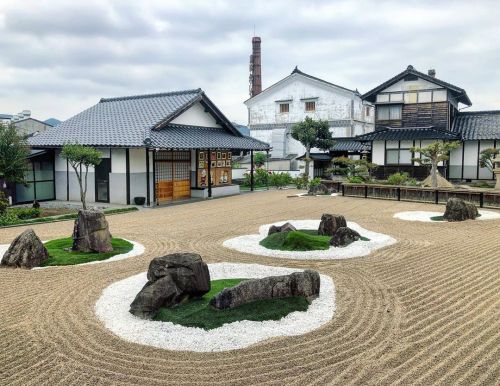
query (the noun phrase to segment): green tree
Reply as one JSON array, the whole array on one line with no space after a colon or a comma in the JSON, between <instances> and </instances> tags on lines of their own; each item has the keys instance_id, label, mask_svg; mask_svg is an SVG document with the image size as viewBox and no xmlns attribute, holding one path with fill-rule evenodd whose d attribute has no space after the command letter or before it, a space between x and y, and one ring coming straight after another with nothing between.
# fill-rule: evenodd
<instances>
[{"instance_id":1,"label":"green tree","mask_svg":"<svg viewBox=\"0 0 500 386\"><path fill-rule=\"evenodd\" d=\"M425 147L414 147L410 148L411 152L420 154L420 158L414 158L413 160L418 163L422 165L431 165L431 184L433 188L438 188L437 174L438 176L438 163L449 159L449 152L454 149L460 147L461 143L457 141L453 142L445 142L437 141Z\"/></svg>"},{"instance_id":2,"label":"green tree","mask_svg":"<svg viewBox=\"0 0 500 386\"><path fill-rule=\"evenodd\" d=\"M74 170L77 177L80 189L80 193L83 209L86 210L87 177L89 166L95 167L101 163L101 153L94 148L85 146L78 144L65 144L60 155L67 160ZM84 171L81 169L84 168Z\"/></svg>"},{"instance_id":3,"label":"green tree","mask_svg":"<svg viewBox=\"0 0 500 386\"><path fill-rule=\"evenodd\" d=\"M267 154L262 152L258 152L254 154L254 163L257 168L264 166L267 159Z\"/></svg>"},{"instance_id":4,"label":"green tree","mask_svg":"<svg viewBox=\"0 0 500 386\"><path fill-rule=\"evenodd\" d=\"M320 120L316 121L309 117L306 117L303 121L296 124L292 127L291 134L292 138L300 142L306 149L305 159L306 167L304 175L308 178L309 176L309 167L311 159L310 156L310 152L312 148L318 148L321 150L329 150L334 143L329 127L328 121Z\"/></svg>"},{"instance_id":5,"label":"green tree","mask_svg":"<svg viewBox=\"0 0 500 386\"><path fill-rule=\"evenodd\" d=\"M496 156L500 154L500 149L490 148L489 148L482 151L481 150L480 157L480 167L485 168L486 168L492 172L493 172L494 166L493 160L497 157Z\"/></svg>"},{"instance_id":6,"label":"green tree","mask_svg":"<svg viewBox=\"0 0 500 386\"><path fill-rule=\"evenodd\" d=\"M25 183L25 173L28 167L28 163L27 158L30 153L30 148L25 138L18 133L16 128L13 124L5 125L0 123L0 176L5 182L16 183Z\"/></svg>"},{"instance_id":7,"label":"green tree","mask_svg":"<svg viewBox=\"0 0 500 386\"><path fill-rule=\"evenodd\" d=\"M370 171L378 166L377 164L369 162L365 159L353 159L346 157L337 157L332 159L332 163L333 167L329 171L336 174L340 174L344 175L348 177L360 177L364 179L369 178Z\"/></svg>"}]
</instances>

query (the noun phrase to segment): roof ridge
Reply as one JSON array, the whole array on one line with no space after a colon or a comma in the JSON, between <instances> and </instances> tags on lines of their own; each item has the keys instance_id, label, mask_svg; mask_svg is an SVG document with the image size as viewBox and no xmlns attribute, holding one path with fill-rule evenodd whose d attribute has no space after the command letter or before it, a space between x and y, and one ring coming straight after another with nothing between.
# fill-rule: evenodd
<instances>
[{"instance_id":1,"label":"roof ridge","mask_svg":"<svg viewBox=\"0 0 500 386\"><path fill-rule=\"evenodd\" d=\"M357 90L353 90L346 87L341 86L325 80L306 73L297 68L299 66L295 66L294 70L292 71L290 75L297 74L302 75L309 78L340 88L350 92L356 93L360 94Z\"/></svg>"},{"instance_id":2,"label":"roof ridge","mask_svg":"<svg viewBox=\"0 0 500 386\"><path fill-rule=\"evenodd\" d=\"M108 102L137 99L149 98L169 96L188 94L193 94L202 92L201 87L196 89L192 89L175 91L159 93L145 94L136 95L119 97L105 98L100 99L99 103Z\"/></svg>"},{"instance_id":3,"label":"roof ridge","mask_svg":"<svg viewBox=\"0 0 500 386\"><path fill-rule=\"evenodd\" d=\"M462 115L466 115L483 114L500 114L500 110L481 110L479 111L465 111L461 112L461 111L458 112L458 116Z\"/></svg>"}]
</instances>

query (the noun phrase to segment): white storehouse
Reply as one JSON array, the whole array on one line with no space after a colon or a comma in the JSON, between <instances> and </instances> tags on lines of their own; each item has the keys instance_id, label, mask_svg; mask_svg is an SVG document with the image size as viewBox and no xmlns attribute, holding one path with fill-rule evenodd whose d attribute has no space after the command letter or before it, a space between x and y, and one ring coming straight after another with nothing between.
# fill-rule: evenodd
<instances>
[{"instance_id":1,"label":"white storehouse","mask_svg":"<svg viewBox=\"0 0 500 386\"><path fill-rule=\"evenodd\" d=\"M351 90L304 73L296 67L291 74L244 102L248 109L250 136L270 144L272 148L270 156L269 169L293 170L304 165L296 159L305 153L305 148L297 141L291 138L291 129L294 124L310 117L316 120L328 120L333 137L337 138L336 146L329 152L320 151L316 149L312 151L312 157L315 162L313 166L315 175L320 175L324 167L328 167L333 152L348 153L359 153L361 149L359 142L349 141L352 137L368 133L374 130L374 108L371 103L362 101L361 96L357 90Z\"/></svg>"}]
</instances>

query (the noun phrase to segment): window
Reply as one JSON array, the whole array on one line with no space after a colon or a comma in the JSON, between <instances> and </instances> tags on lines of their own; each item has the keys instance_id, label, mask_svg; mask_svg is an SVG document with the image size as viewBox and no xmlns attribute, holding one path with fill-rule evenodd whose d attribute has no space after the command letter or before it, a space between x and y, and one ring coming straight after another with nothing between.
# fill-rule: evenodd
<instances>
[{"instance_id":1,"label":"window","mask_svg":"<svg viewBox=\"0 0 500 386\"><path fill-rule=\"evenodd\" d=\"M305 104L305 111L315 111L315 101L306 101Z\"/></svg>"},{"instance_id":2,"label":"window","mask_svg":"<svg viewBox=\"0 0 500 386\"><path fill-rule=\"evenodd\" d=\"M289 113L289 104L287 103L280 103L279 108L280 106L280 113Z\"/></svg>"},{"instance_id":3,"label":"window","mask_svg":"<svg viewBox=\"0 0 500 386\"><path fill-rule=\"evenodd\" d=\"M365 116L368 117L370 116L370 108L369 106L365 106Z\"/></svg>"},{"instance_id":4,"label":"window","mask_svg":"<svg viewBox=\"0 0 500 386\"><path fill-rule=\"evenodd\" d=\"M413 156L413 155L409 148L414 144L410 141L386 141L386 165L411 165Z\"/></svg>"},{"instance_id":5,"label":"window","mask_svg":"<svg viewBox=\"0 0 500 386\"><path fill-rule=\"evenodd\" d=\"M377 109L377 119L380 120L400 120L401 118L401 112L402 108L401 104L396 106L378 106Z\"/></svg>"}]
</instances>

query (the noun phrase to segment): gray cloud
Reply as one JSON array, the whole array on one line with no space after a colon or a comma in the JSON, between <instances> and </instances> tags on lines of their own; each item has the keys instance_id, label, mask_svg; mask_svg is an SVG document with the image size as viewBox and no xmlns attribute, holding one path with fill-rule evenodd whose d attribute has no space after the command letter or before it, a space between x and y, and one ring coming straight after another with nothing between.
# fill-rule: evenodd
<instances>
[{"instance_id":1,"label":"gray cloud","mask_svg":"<svg viewBox=\"0 0 500 386\"><path fill-rule=\"evenodd\" d=\"M0 7L0 113L14 113L27 108L33 111L34 116L42 119L52 116L65 119L89 106L103 97L202 87L230 118L245 123L247 115L243 102L248 96L248 61L254 24L257 34L263 38L263 86L267 86L289 74L296 64L305 72L347 87L367 91L412 64L422 72L434 67L442 79L467 89L476 109L500 109L500 100L495 85L500 83L500 48L499 5L492 1L471 2L467 1L308 1L168 1L69 1L55 0L48 2L30 0L21 2L4 2Z\"/></svg>"}]
</instances>

